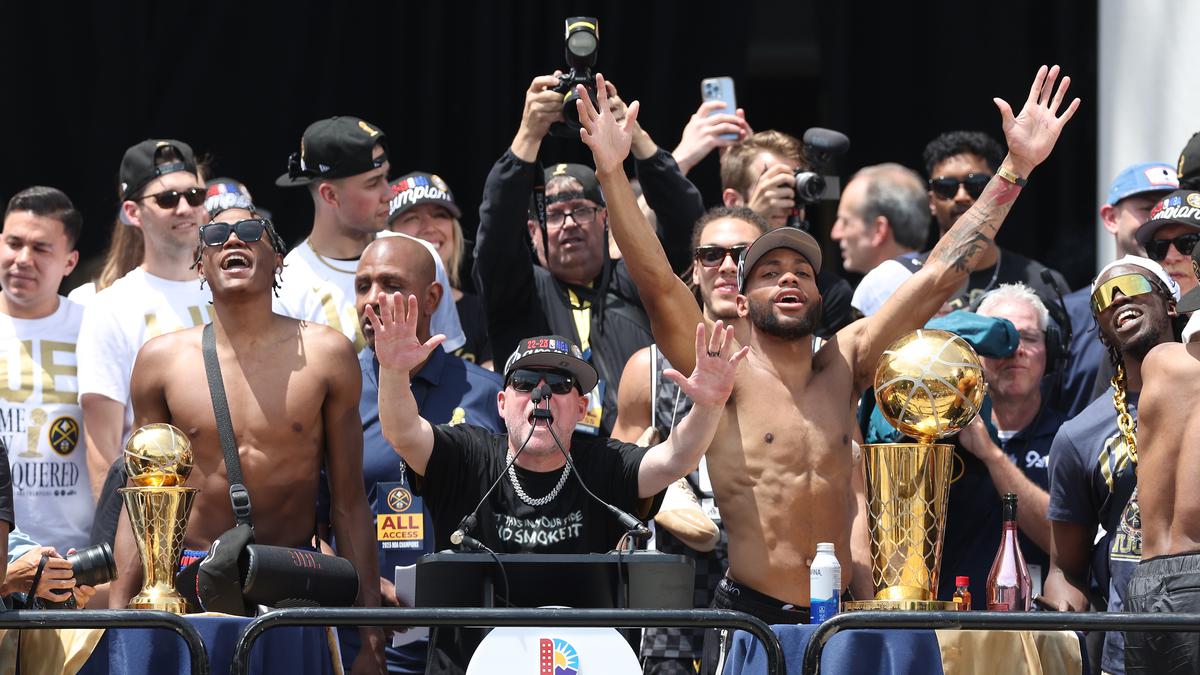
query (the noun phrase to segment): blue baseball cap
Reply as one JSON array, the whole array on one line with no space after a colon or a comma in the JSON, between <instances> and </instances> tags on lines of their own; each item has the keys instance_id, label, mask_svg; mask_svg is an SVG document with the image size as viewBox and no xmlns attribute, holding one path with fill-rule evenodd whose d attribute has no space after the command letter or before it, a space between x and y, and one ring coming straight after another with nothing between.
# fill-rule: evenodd
<instances>
[{"instance_id":1,"label":"blue baseball cap","mask_svg":"<svg viewBox=\"0 0 1200 675\"><path fill-rule=\"evenodd\" d=\"M1112 183L1109 189L1106 204L1111 206L1128 197L1141 194L1170 192L1179 188L1178 175L1174 166L1166 162L1137 163L1124 169Z\"/></svg>"}]
</instances>

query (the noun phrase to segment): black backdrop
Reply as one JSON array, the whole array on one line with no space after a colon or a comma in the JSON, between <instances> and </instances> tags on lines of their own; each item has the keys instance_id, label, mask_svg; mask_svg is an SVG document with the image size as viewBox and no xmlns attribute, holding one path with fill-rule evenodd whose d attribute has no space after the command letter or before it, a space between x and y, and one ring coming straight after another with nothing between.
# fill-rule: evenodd
<instances>
[{"instance_id":1,"label":"black backdrop","mask_svg":"<svg viewBox=\"0 0 1200 675\"><path fill-rule=\"evenodd\" d=\"M643 124L663 147L673 147L698 100L700 78L733 75L740 103L755 129L777 128L798 135L809 126L828 126L848 133L853 147L841 167L843 175L867 163L897 161L920 170L920 151L934 134L954 128L982 129L1002 138L992 96L1019 106L1038 64L1059 63L1076 79L1071 91L1085 101L1050 160L1036 172L999 240L1062 271L1075 287L1087 281L1094 262L1097 18L1094 4L1017 0L1005 3L964 3L951 0L897 3L738 0L734 2L515 2L258 3L217 0L201 3L119 2L67 6L5 0L0 7L0 83L3 88L0 199L34 183L64 188L85 214L85 233L79 245L85 257L103 254L115 214L116 171L124 148L148 136L180 137L216 160L216 173L244 179L259 202L273 211L286 239L297 242L311 226L311 204L304 190L281 190L272 184L309 121L335 114L357 114L388 132L394 175L414 169L434 170L448 181L465 211L464 228L474 231L481 186L491 164L509 143L519 123L524 91L533 75L562 67L562 20L569 15L598 15L601 39L599 68L618 85L625 100L641 99ZM711 203L719 201L716 160L711 157L692 173ZM581 143L554 140L543 147L548 160L588 158Z\"/></svg>"}]
</instances>

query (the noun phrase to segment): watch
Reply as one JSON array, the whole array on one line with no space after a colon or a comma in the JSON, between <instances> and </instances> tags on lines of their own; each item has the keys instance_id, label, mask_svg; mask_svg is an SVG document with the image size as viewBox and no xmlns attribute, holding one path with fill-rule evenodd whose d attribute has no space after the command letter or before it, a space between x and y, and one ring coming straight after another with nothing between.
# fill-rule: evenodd
<instances>
[{"instance_id":1,"label":"watch","mask_svg":"<svg viewBox=\"0 0 1200 675\"><path fill-rule=\"evenodd\" d=\"M1027 179L1021 177L1006 167L1001 166L995 175L1019 187L1023 187L1027 184Z\"/></svg>"}]
</instances>

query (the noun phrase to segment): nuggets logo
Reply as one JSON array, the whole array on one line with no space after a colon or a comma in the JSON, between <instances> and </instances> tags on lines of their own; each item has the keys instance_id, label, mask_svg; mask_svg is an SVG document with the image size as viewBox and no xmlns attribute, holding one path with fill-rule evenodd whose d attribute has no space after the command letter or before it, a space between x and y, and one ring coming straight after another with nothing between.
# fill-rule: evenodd
<instances>
[{"instance_id":1,"label":"nuggets logo","mask_svg":"<svg viewBox=\"0 0 1200 675\"><path fill-rule=\"evenodd\" d=\"M357 125L369 135L373 137L379 134L379 131L371 127L365 122L360 120Z\"/></svg>"},{"instance_id":2,"label":"nuggets logo","mask_svg":"<svg viewBox=\"0 0 1200 675\"><path fill-rule=\"evenodd\" d=\"M1200 208L1200 193L1193 193L1186 196L1186 202L1191 206L1196 208Z\"/></svg>"},{"instance_id":3,"label":"nuggets logo","mask_svg":"<svg viewBox=\"0 0 1200 675\"><path fill-rule=\"evenodd\" d=\"M410 492L403 488L395 488L387 495L387 501L390 508L397 512L402 512L407 510L412 504L412 496Z\"/></svg>"},{"instance_id":4,"label":"nuggets logo","mask_svg":"<svg viewBox=\"0 0 1200 675\"><path fill-rule=\"evenodd\" d=\"M556 165L552 175L557 176L567 175L568 164L561 164Z\"/></svg>"},{"instance_id":5,"label":"nuggets logo","mask_svg":"<svg viewBox=\"0 0 1200 675\"><path fill-rule=\"evenodd\" d=\"M54 420L50 426L48 434L51 447L57 453L64 456L70 455L78 445L80 429L78 424L74 418L65 415Z\"/></svg>"},{"instance_id":6,"label":"nuggets logo","mask_svg":"<svg viewBox=\"0 0 1200 675\"><path fill-rule=\"evenodd\" d=\"M578 675L580 671L580 660L576 649L567 641L560 639L548 639L544 638L539 640L540 675Z\"/></svg>"},{"instance_id":7,"label":"nuggets logo","mask_svg":"<svg viewBox=\"0 0 1200 675\"><path fill-rule=\"evenodd\" d=\"M453 410L451 419L448 424L451 426L455 426L461 424L466 421L466 411L461 407L457 407Z\"/></svg>"}]
</instances>

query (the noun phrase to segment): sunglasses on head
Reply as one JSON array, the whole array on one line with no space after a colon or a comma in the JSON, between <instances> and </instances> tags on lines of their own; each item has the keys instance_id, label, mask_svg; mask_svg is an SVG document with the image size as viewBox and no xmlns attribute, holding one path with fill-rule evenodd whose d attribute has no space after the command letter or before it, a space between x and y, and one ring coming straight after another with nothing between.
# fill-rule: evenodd
<instances>
[{"instance_id":1,"label":"sunglasses on head","mask_svg":"<svg viewBox=\"0 0 1200 675\"><path fill-rule=\"evenodd\" d=\"M1115 300L1115 296L1118 291L1125 297L1131 297L1157 291L1152 281L1141 275L1134 272L1117 276L1098 286L1093 293L1091 299L1093 314L1097 316L1110 307Z\"/></svg>"},{"instance_id":2,"label":"sunglasses on head","mask_svg":"<svg viewBox=\"0 0 1200 675\"><path fill-rule=\"evenodd\" d=\"M749 246L743 244L730 247L725 247L713 245L700 246L696 248L694 254L695 260L705 267L716 267L721 265L727 256L732 258L735 263L739 260L741 255Z\"/></svg>"},{"instance_id":3,"label":"sunglasses on head","mask_svg":"<svg viewBox=\"0 0 1200 675\"><path fill-rule=\"evenodd\" d=\"M575 378L570 374L553 370L540 370L520 369L513 372L509 378L509 384L515 391L523 393L531 392L543 380L547 383L552 393L560 395L569 393L576 385Z\"/></svg>"},{"instance_id":4,"label":"sunglasses on head","mask_svg":"<svg viewBox=\"0 0 1200 675\"><path fill-rule=\"evenodd\" d=\"M1153 240L1146 243L1146 249L1149 258L1157 262L1162 262L1168 255L1169 248L1172 244L1181 255L1190 256L1200 238L1200 233L1190 232L1178 236L1172 239Z\"/></svg>"},{"instance_id":5,"label":"sunglasses on head","mask_svg":"<svg viewBox=\"0 0 1200 675\"><path fill-rule=\"evenodd\" d=\"M185 200L191 207L199 206L205 202L207 190L203 188L195 187L184 191L168 190L153 194L139 197L134 201L138 201L152 198L159 207L165 209L174 209L178 204L181 198Z\"/></svg>"},{"instance_id":6,"label":"sunglasses on head","mask_svg":"<svg viewBox=\"0 0 1200 675\"><path fill-rule=\"evenodd\" d=\"M979 173L971 173L961 180L950 177L939 177L930 179L929 186L935 195L943 199L953 199L956 195L960 185L964 187L968 195L975 199L979 198L993 176L989 174Z\"/></svg>"},{"instance_id":7,"label":"sunglasses on head","mask_svg":"<svg viewBox=\"0 0 1200 675\"><path fill-rule=\"evenodd\" d=\"M235 223L217 222L208 223L200 228L200 236L203 243L208 246L219 246L224 244L234 231L242 243L252 243L260 240L268 224L268 220L258 218L242 220Z\"/></svg>"}]
</instances>

